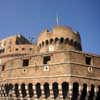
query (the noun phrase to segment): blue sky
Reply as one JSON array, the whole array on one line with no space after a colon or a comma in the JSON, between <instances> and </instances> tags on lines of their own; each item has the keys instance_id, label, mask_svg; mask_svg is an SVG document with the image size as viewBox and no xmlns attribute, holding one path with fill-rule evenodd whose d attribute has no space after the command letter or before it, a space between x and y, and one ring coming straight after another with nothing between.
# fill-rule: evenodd
<instances>
[{"instance_id":1,"label":"blue sky","mask_svg":"<svg viewBox=\"0 0 100 100\"><path fill-rule=\"evenodd\" d=\"M37 38L40 32L45 28L52 29L52 27L56 25L56 17L58 14L59 18L59 25L65 25L70 26L77 31L79 31L82 39L83 52L84 51L92 53L100 54L100 44L99 46L100 40L100 0L0 0L0 39L4 38L5 37L13 35L17 33L21 33L25 36L28 37L32 36L35 38Z\"/></svg>"}]
</instances>

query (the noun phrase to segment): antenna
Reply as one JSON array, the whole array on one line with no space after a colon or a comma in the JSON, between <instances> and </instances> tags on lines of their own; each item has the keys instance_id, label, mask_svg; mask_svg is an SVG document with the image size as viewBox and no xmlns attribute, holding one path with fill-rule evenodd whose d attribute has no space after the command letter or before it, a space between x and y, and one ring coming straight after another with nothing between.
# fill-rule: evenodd
<instances>
[{"instance_id":1,"label":"antenna","mask_svg":"<svg viewBox=\"0 0 100 100\"><path fill-rule=\"evenodd\" d=\"M59 16L56 16L56 24L59 25Z\"/></svg>"}]
</instances>

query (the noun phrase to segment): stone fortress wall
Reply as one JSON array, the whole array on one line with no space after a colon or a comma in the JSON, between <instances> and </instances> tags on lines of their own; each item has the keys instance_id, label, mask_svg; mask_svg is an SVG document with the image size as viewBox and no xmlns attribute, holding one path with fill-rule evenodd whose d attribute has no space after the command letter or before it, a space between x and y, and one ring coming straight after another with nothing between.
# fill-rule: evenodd
<instances>
[{"instance_id":1,"label":"stone fortress wall","mask_svg":"<svg viewBox=\"0 0 100 100\"><path fill-rule=\"evenodd\" d=\"M0 96L1 100L54 100L99 100L100 96L100 56L92 54L82 52L81 39L79 33L72 30L72 28L64 26L55 26L52 31L44 30L40 35L36 44L33 44L22 36L20 35L13 36L9 38L0 41L1 44L6 42L7 44L5 45L1 45L0 64ZM10 50L7 48L11 46ZM12 40L14 42L8 42ZM12 43L10 44L8 45L8 43Z\"/></svg>"}]
</instances>

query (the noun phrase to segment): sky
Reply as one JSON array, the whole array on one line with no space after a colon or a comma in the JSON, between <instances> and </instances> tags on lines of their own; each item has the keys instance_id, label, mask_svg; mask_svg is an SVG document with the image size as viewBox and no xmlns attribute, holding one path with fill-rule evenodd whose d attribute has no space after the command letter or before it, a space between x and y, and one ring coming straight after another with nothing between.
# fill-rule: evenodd
<instances>
[{"instance_id":1,"label":"sky","mask_svg":"<svg viewBox=\"0 0 100 100\"><path fill-rule=\"evenodd\" d=\"M100 55L100 13L100 0L0 0L0 40L6 37L20 33L28 38L33 37L35 42L37 40L35 39L39 36L40 32L46 28L48 28L50 31L56 24L56 17L59 16L59 25L63 25L72 27L75 31L79 31L81 36L83 51Z\"/></svg>"}]
</instances>

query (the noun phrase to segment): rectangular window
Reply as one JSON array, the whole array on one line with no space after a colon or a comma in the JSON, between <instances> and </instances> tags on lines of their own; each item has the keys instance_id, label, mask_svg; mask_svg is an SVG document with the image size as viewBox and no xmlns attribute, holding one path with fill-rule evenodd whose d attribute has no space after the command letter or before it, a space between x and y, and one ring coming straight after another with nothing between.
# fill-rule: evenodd
<instances>
[{"instance_id":1,"label":"rectangular window","mask_svg":"<svg viewBox=\"0 0 100 100\"><path fill-rule=\"evenodd\" d=\"M48 64L48 61L52 60L51 59L51 57L49 56L44 56L43 59L43 64Z\"/></svg>"},{"instance_id":2,"label":"rectangular window","mask_svg":"<svg viewBox=\"0 0 100 100\"><path fill-rule=\"evenodd\" d=\"M2 66L2 71L6 70L5 69L5 65Z\"/></svg>"},{"instance_id":3,"label":"rectangular window","mask_svg":"<svg viewBox=\"0 0 100 100\"><path fill-rule=\"evenodd\" d=\"M92 58L88 56L85 58L86 65L87 64L88 65L92 65Z\"/></svg>"},{"instance_id":4,"label":"rectangular window","mask_svg":"<svg viewBox=\"0 0 100 100\"><path fill-rule=\"evenodd\" d=\"M24 59L23 62L23 66L28 66L29 64L29 59Z\"/></svg>"}]
</instances>

